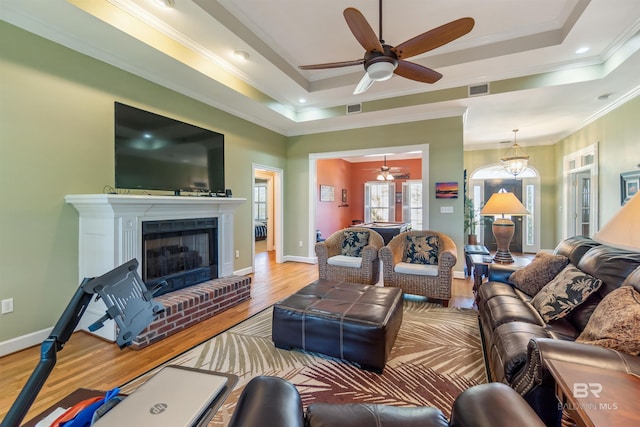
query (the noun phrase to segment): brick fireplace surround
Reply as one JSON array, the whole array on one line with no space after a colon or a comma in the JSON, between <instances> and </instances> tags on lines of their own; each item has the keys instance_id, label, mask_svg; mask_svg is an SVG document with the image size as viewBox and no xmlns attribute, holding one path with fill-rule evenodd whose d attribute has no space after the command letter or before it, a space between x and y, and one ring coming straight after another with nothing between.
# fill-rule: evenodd
<instances>
[{"instance_id":1,"label":"brick fireplace surround","mask_svg":"<svg viewBox=\"0 0 640 427\"><path fill-rule=\"evenodd\" d=\"M193 197L185 196L149 196L102 194L87 194L83 195L67 195L64 199L79 211L79 277L97 277L134 258L142 260L142 222L148 221L218 217L218 278L154 298L165 306L165 311L133 341L132 348L139 349L221 312L249 298L251 282L250 277L233 275L233 211L247 199L239 198ZM88 331L88 326L101 317L106 308L103 302L93 300L80 321L79 327ZM103 327L93 333L109 341L115 341L118 334L114 320L108 320Z\"/></svg>"}]
</instances>

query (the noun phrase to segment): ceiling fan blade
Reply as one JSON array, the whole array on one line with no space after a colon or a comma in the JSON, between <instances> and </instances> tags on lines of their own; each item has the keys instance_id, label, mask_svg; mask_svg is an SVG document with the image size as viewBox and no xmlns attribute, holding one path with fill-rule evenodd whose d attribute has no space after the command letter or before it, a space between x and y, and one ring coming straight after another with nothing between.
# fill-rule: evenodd
<instances>
[{"instance_id":1,"label":"ceiling fan blade","mask_svg":"<svg viewBox=\"0 0 640 427\"><path fill-rule=\"evenodd\" d=\"M356 60L346 61L327 63L321 64L306 65L300 66L298 68L305 70L327 69L343 67L357 65L361 65L364 63L364 59L360 59Z\"/></svg>"},{"instance_id":2,"label":"ceiling fan blade","mask_svg":"<svg viewBox=\"0 0 640 427\"><path fill-rule=\"evenodd\" d=\"M365 72L362 78L354 90L353 94L355 95L363 93L374 83L374 79L373 81L366 72Z\"/></svg>"},{"instance_id":3,"label":"ceiling fan blade","mask_svg":"<svg viewBox=\"0 0 640 427\"><path fill-rule=\"evenodd\" d=\"M380 41L366 19L359 10L350 7L344 10L343 15L352 33L364 49L368 52L372 51L385 52Z\"/></svg>"},{"instance_id":4,"label":"ceiling fan blade","mask_svg":"<svg viewBox=\"0 0 640 427\"><path fill-rule=\"evenodd\" d=\"M471 17L466 17L448 23L428 31L404 42L392 49L399 58L408 58L434 49L450 42L468 33L474 26L475 22Z\"/></svg>"},{"instance_id":5,"label":"ceiling fan blade","mask_svg":"<svg viewBox=\"0 0 640 427\"><path fill-rule=\"evenodd\" d=\"M399 60L397 68L393 72L402 77L421 82L428 83L436 83L443 75L436 71L418 64L402 60Z\"/></svg>"}]
</instances>

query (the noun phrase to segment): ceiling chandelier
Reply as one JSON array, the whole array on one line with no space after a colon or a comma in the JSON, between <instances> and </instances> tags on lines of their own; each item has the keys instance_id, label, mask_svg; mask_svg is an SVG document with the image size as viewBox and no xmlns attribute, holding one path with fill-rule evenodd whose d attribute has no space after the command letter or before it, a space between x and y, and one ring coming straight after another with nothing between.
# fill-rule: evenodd
<instances>
[{"instance_id":1,"label":"ceiling chandelier","mask_svg":"<svg viewBox=\"0 0 640 427\"><path fill-rule=\"evenodd\" d=\"M527 168L529 156L524 151L516 142L516 136L519 129L514 129L514 143L510 149L507 153L505 157L501 158L502 165L506 171L516 177L523 172Z\"/></svg>"}]
</instances>

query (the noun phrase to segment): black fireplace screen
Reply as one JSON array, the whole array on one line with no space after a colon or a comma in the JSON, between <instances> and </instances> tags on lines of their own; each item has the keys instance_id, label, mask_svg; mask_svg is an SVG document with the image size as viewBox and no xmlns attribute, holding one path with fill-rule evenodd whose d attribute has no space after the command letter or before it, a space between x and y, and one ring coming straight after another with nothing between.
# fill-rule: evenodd
<instances>
[{"instance_id":1,"label":"black fireplace screen","mask_svg":"<svg viewBox=\"0 0 640 427\"><path fill-rule=\"evenodd\" d=\"M150 288L162 282L167 283L155 296L169 292L191 286L217 277L217 218L153 221L143 222L143 262L142 277L146 285Z\"/></svg>"}]
</instances>

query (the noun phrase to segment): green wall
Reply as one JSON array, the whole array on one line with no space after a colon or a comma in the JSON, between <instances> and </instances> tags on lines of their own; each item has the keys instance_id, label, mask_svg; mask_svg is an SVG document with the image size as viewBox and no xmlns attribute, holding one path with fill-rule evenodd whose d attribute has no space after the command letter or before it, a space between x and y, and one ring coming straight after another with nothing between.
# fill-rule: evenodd
<instances>
[{"instance_id":1,"label":"green wall","mask_svg":"<svg viewBox=\"0 0 640 427\"><path fill-rule=\"evenodd\" d=\"M557 243L555 240L555 221L556 213L554 207L556 199L556 171L555 164L556 162L554 145L543 146L525 147L526 153L530 156L529 165L539 173L540 177L541 227L540 248L554 248ZM465 151L464 156L464 167L467 169L469 178L474 171L482 167L498 163L500 158L506 154L507 149L495 149L493 150L481 150Z\"/></svg>"},{"instance_id":2,"label":"green wall","mask_svg":"<svg viewBox=\"0 0 640 427\"><path fill-rule=\"evenodd\" d=\"M640 97L636 97L553 145L545 146L525 147L525 151L530 155L529 163L541 174L541 248L554 248L562 239L562 215L564 199L563 194L563 157L594 144L598 144L599 166L598 184L599 192L599 225L604 225L620 208L620 172L638 171L640 161ZM505 154L506 150L483 150L465 151L464 156L464 166L470 174L479 167L497 163L499 158Z\"/></svg>"},{"instance_id":3,"label":"green wall","mask_svg":"<svg viewBox=\"0 0 640 427\"><path fill-rule=\"evenodd\" d=\"M558 183L562 183L562 157L594 144L598 144L599 170L598 181L599 195L599 223L600 227L607 223L621 207L620 194L620 173L640 170L640 97L637 96L604 116L565 138L555 145L556 153L556 179ZM558 215L556 219L556 239L561 241L562 223L562 217ZM559 187L555 202L560 207L564 201Z\"/></svg>"},{"instance_id":4,"label":"green wall","mask_svg":"<svg viewBox=\"0 0 640 427\"><path fill-rule=\"evenodd\" d=\"M286 219L287 229L285 252L305 256L306 247L300 248L295 244L301 240L306 243L308 239L309 197L309 154L394 146L429 144L429 176L430 188L422 193L429 196L429 227L449 235L457 244L460 257L456 269L462 271L463 221L462 209L463 199L435 199L435 182L459 182L462 189L463 175L463 125L461 117L443 119L419 121L414 122L290 137L287 143L287 174L297 179L287 179L285 186L285 194L297 196L287 198L285 211L293 215ZM454 206L454 214L440 214L440 206Z\"/></svg>"},{"instance_id":5,"label":"green wall","mask_svg":"<svg viewBox=\"0 0 640 427\"><path fill-rule=\"evenodd\" d=\"M241 254L234 267L240 269L251 266L252 224L251 194L252 162L284 169L286 153L285 137L101 62L80 54L0 21L0 197L2 201L0 216L0 299L14 298L14 312L0 316L0 342L51 327L59 317L78 285L78 214L74 207L63 202L65 194L102 193L105 186L114 186L114 101L118 101L225 134L226 166L226 187L232 189L234 196L249 200L238 209L235 219L235 247Z\"/></svg>"}]
</instances>

